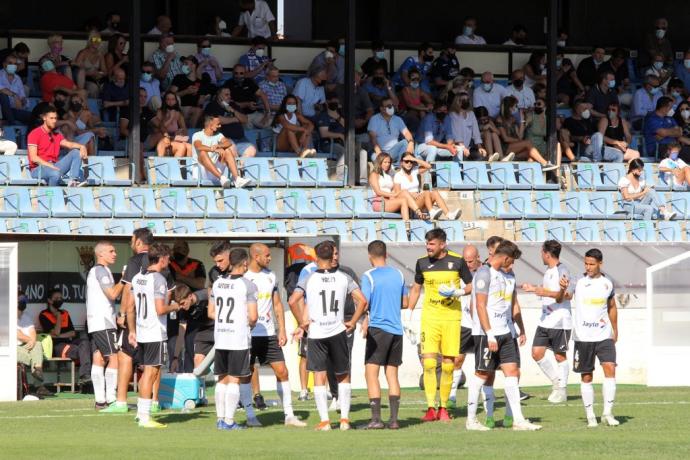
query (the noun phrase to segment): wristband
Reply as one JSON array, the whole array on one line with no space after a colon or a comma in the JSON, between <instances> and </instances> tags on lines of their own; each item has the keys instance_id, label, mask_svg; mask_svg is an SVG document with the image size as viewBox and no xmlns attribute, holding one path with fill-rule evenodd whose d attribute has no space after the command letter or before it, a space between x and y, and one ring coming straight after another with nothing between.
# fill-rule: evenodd
<instances>
[{"instance_id":1,"label":"wristband","mask_svg":"<svg viewBox=\"0 0 690 460\"><path fill-rule=\"evenodd\" d=\"M492 330L487 330L489 331L486 331L487 340L491 342L496 342L496 339L493 333L492 334Z\"/></svg>"},{"instance_id":2,"label":"wristband","mask_svg":"<svg viewBox=\"0 0 690 460\"><path fill-rule=\"evenodd\" d=\"M118 312L118 317L123 318L127 317L126 316L126 313L122 312Z\"/></svg>"}]
</instances>

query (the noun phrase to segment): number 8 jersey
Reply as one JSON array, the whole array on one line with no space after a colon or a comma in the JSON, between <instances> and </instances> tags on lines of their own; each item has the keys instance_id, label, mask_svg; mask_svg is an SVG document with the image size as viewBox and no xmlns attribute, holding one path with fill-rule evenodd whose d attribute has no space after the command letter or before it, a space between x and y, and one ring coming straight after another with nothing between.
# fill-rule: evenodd
<instances>
[{"instance_id":1,"label":"number 8 jersey","mask_svg":"<svg viewBox=\"0 0 690 460\"><path fill-rule=\"evenodd\" d=\"M303 291L308 311L310 324L308 332L309 339L320 339L334 336L345 330L344 321L344 306L348 294L359 288L355 281L347 274L337 269L326 270L318 269L299 281L297 288Z\"/></svg>"},{"instance_id":2,"label":"number 8 jersey","mask_svg":"<svg viewBox=\"0 0 690 460\"><path fill-rule=\"evenodd\" d=\"M144 273L138 273L132 280L132 292L136 309L136 329L137 341L143 343L161 342L167 340L167 315L157 315L155 304L155 299L161 299L165 300L167 292L167 282L164 276L157 272L148 272Z\"/></svg>"},{"instance_id":3,"label":"number 8 jersey","mask_svg":"<svg viewBox=\"0 0 690 460\"><path fill-rule=\"evenodd\" d=\"M255 284L241 275L220 276L212 285L212 295L215 308L215 323L214 334L215 348L221 350L248 350L251 345L251 334L248 319L248 304L257 303L257 288Z\"/></svg>"}]
</instances>

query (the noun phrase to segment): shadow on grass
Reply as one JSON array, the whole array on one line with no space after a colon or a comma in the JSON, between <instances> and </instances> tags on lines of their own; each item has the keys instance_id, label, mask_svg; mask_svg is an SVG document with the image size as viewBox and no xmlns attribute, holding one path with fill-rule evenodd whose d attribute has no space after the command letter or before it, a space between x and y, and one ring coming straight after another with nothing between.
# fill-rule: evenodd
<instances>
[{"instance_id":1,"label":"shadow on grass","mask_svg":"<svg viewBox=\"0 0 690 460\"><path fill-rule=\"evenodd\" d=\"M170 413L164 413L156 417L155 416L156 421L163 423L179 423L197 419L206 419L210 418L211 414L207 412L174 412Z\"/></svg>"}]
</instances>

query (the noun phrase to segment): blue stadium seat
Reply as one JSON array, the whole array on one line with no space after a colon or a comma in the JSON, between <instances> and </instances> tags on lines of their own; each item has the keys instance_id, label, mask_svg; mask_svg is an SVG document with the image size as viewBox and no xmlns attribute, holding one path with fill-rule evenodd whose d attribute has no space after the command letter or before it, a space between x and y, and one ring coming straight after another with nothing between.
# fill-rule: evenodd
<instances>
[{"instance_id":1,"label":"blue stadium seat","mask_svg":"<svg viewBox=\"0 0 690 460\"><path fill-rule=\"evenodd\" d=\"M501 192L485 192L476 193L479 209L478 215L483 218L514 219L522 219L522 214L513 210L506 211L505 202L502 196Z\"/></svg>"},{"instance_id":2,"label":"blue stadium seat","mask_svg":"<svg viewBox=\"0 0 690 460\"><path fill-rule=\"evenodd\" d=\"M655 229L654 222L650 221L642 221L638 220L631 222L631 241L636 242L655 242L657 241Z\"/></svg>"},{"instance_id":3,"label":"blue stadium seat","mask_svg":"<svg viewBox=\"0 0 690 460\"><path fill-rule=\"evenodd\" d=\"M106 228L109 234L116 235L132 235L134 228L134 224L132 220L128 219L113 219L106 223Z\"/></svg>"},{"instance_id":4,"label":"blue stadium seat","mask_svg":"<svg viewBox=\"0 0 690 460\"><path fill-rule=\"evenodd\" d=\"M611 192L596 192L592 193L588 193L591 211L600 219L617 219L619 220L626 219L626 213L621 209L617 209L612 196Z\"/></svg>"},{"instance_id":5,"label":"blue stadium seat","mask_svg":"<svg viewBox=\"0 0 690 460\"><path fill-rule=\"evenodd\" d=\"M165 226L165 222L160 219L145 219L143 220L138 220L134 222L135 228L148 228L155 235L164 235L168 233Z\"/></svg>"},{"instance_id":6,"label":"blue stadium seat","mask_svg":"<svg viewBox=\"0 0 690 460\"><path fill-rule=\"evenodd\" d=\"M342 192L340 196L336 197L335 191L331 189L319 189L317 190L312 190L309 202L311 210L319 215L323 214L327 218L333 219L350 218L354 218L354 206L344 206ZM309 218L308 214L303 215L300 211L300 217ZM345 196L345 201L352 202Z\"/></svg>"},{"instance_id":7,"label":"blue stadium seat","mask_svg":"<svg viewBox=\"0 0 690 460\"><path fill-rule=\"evenodd\" d=\"M370 242L374 240L378 239L375 222L374 220L361 219L354 219L351 224L351 240L359 242Z\"/></svg>"},{"instance_id":8,"label":"blue stadium seat","mask_svg":"<svg viewBox=\"0 0 690 460\"><path fill-rule=\"evenodd\" d=\"M282 201L284 211L291 214L291 217L299 216L300 218L309 219L318 219L326 217L325 209L326 205L324 199L314 201L314 200L307 197L307 192L299 189L290 189L283 192L280 200Z\"/></svg>"},{"instance_id":9,"label":"blue stadium seat","mask_svg":"<svg viewBox=\"0 0 690 460\"><path fill-rule=\"evenodd\" d=\"M171 229L173 233L178 234L194 234L199 233L197 226L195 221L191 219L177 219L172 221L171 225Z\"/></svg>"},{"instance_id":10,"label":"blue stadium seat","mask_svg":"<svg viewBox=\"0 0 690 460\"><path fill-rule=\"evenodd\" d=\"M578 219L596 219L601 218L599 214L592 212L590 202L586 193L574 192L567 192L563 201L565 208L567 214L574 213Z\"/></svg>"},{"instance_id":11,"label":"blue stadium seat","mask_svg":"<svg viewBox=\"0 0 690 460\"><path fill-rule=\"evenodd\" d=\"M140 212L146 218L169 218L174 216L173 211L164 206L160 208L157 206L155 194L153 189L141 187L142 188L131 188L129 192L129 199L131 208Z\"/></svg>"},{"instance_id":12,"label":"blue stadium seat","mask_svg":"<svg viewBox=\"0 0 690 460\"><path fill-rule=\"evenodd\" d=\"M312 220L291 220L292 227L291 230L293 233L310 234L318 234L318 227L316 222Z\"/></svg>"},{"instance_id":13,"label":"blue stadium seat","mask_svg":"<svg viewBox=\"0 0 690 460\"><path fill-rule=\"evenodd\" d=\"M379 230L380 239L385 242L409 242L403 220L384 220L380 222L380 232Z\"/></svg>"},{"instance_id":14,"label":"blue stadium seat","mask_svg":"<svg viewBox=\"0 0 690 460\"><path fill-rule=\"evenodd\" d=\"M125 197L124 188L102 188L94 193L94 199L98 202L100 209L108 211L112 217L119 218L126 218L143 217L143 211L132 207L129 199Z\"/></svg>"},{"instance_id":15,"label":"blue stadium seat","mask_svg":"<svg viewBox=\"0 0 690 460\"><path fill-rule=\"evenodd\" d=\"M574 224L575 241L586 242L601 242L600 233L600 229L598 223L594 221L576 221Z\"/></svg>"},{"instance_id":16,"label":"blue stadium seat","mask_svg":"<svg viewBox=\"0 0 690 460\"><path fill-rule=\"evenodd\" d=\"M433 229L433 225L429 222L421 220L412 220L410 223L410 237L409 241L416 242L425 242L425 234L429 231Z\"/></svg>"},{"instance_id":17,"label":"blue stadium seat","mask_svg":"<svg viewBox=\"0 0 690 460\"><path fill-rule=\"evenodd\" d=\"M572 242L573 240L572 230L570 222L566 221L553 221L547 222L545 227L546 233L546 239L554 239L561 242Z\"/></svg>"},{"instance_id":18,"label":"blue stadium seat","mask_svg":"<svg viewBox=\"0 0 690 460\"><path fill-rule=\"evenodd\" d=\"M676 187L666 183L663 179L661 174L658 175L654 173L652 163L645 163L644 168L644 179L648 186L653 186L657 191L662 192L673 190L677 190L682 191L686 190L686 187Z\"/></svg>"},{"instance_id":19,"label":"blue stadium seat","mask_svg":"<svg viewBox=\"0 0 690 460\"><path fill-rule=\"evenodd\" d=\"M318 185L320 187L342 187L346 185L347 169L343 171L344 180L330 179L329 176L327 161L323 158L311 158L307 160L309 166L304 166L305 159L303 162L303 167L313 167L315 168Z\"/></svg>"},{"instance_id":20,"label":"blue stadium seat","mask_svg":"<svg viewBox=\"0 0 690 460\"><path fill-rule=\"evenodd\" d=\"M259 232L270 233L280 233L284 234L287 233L287 229L285 221L273 220L260 220L258 223L257 228Z\"/></svg>"},{"instance_id":21,"label":"blue stadium seat","mask_svg":"<svg viewBox=\"0 0 690 460\"><path fill-rule=\"evenodd\" d=\"M199 182L198 179L193 178L193 169L198 166L194 164L185 167L187 170L187 178L183 180L182 173L182 167L181 162L186 160L190 162L192 159L180 159L172 157L161 157L156 156L149 158L150 164L148 167L148 183L151 185L160 185L181 186L186 187L197 186Z\"/></svg>"},{"instance_id":22,"label":"blue stadium seat","mask_svg":"<svg viewBox=\"0 0 690 460\"><path fill-rule=\"evenodd\" d=\"M234 216L241 218L268 218L268 213L264 210L260 209L256 204L263 204L263 201L255 200L250 192L245 189L225 189L223 192L223 199L226 212L232 212Z\"/></svg>"},{"instance_id":23,"label":"blue stadium seat","mask_svg":"<svg viewBox=\"0 0 690 460\"><path fill-rule=\"evenodd\" d=\"M26 148L27 126L23 125L7 125L3 127L3 138L15 142L19 148Z\"/></svg>"},{"instance_id":24,"label":"blue stadium seat","mask_svg":"<svg viewBox=\"0 0 690 460\"><path fill-rule=\"evenodd\" d=\"M463 180L461 165L454 161L446 161L442 162L434 162L434 168L436 175L436 184L437 188L448 188L454 190L472 190L476 189L476 185L467 183Z\"/></svg>"},{"instance_id":25,"label":"blue stadium seat","mask_svg":"<svg viewBox=\"0 0 690 460\"><path fill-rule=\"evenodd\" d=\"M199 188L190 188L188 191L188 203L191 210L196 211L201 211L204 217L212 219L216 219L231 218L235 217L234 212L228 209L220 209L218 205L223 202L223 198L217 196L215 191L211 189Z\"/></svg>"},{"instance_id":26,"label":"blue stadium seat","mask_svg":"<svg viewBox=\"0 0 690 460\"><path fill-rule=\"evenodd\" d=\"M252 192L252 199L256 204L257 209L260 209L270 217L276 219L285 219L297 217L295 210L287 203L294 203L294 200L290 199L289 192L286 192L287 198L283 198L283 195L279 196L277 190L267 189L257 189ZM279 201L283 204L282 209L279 205Z\"/></svg>"},{"instance_id":27,"label":"blue stadium seat","mask_svg":"<svg viewBox=\"0 0 690 460\"><path fill-rule=\"evenodd\" d=\"M547 183L544 179L544 174L542 171L541 165L533 162L522 162L517 164L517 176L519 184L527 184L531 188L535 190L559 190L559 183Z\"/></svg>"},{"instance_id":28,"label":"blue stadium seat","mask_svg":"<svg viewBox=\"0 0 690 460\"><path fill-rule=\"evenodd\" d=\"M84 235L107 235L108 233L105 226L106 220L97 218L95 219L82 219L78 222L73 222L73 233L76 233Z\"/></svg>"},{"instance_id":29,"label":"blue stadium seat","mask_svg":"<svg viewBox=\"0 0 690 460\"><path fill-rule=\"evenodd\" d=\"M535 210L532 199L531 192L527 191L509 191L506 195L506 203L507 211L510 213L514 212L521 215L524 219L549 219L551 216L540 207Z\"/></svg>"},{"instance_id":30,"label":"blue stadium seat","mask_svg":"<svg viewBox=\"0 0 690 460\"><path fill-rule=\"evenodd\" d=\"M504 188L502 184L498 183L492 183L489 179L487 168L487 163L479 162L467 162L463 164L463 178L466 184L471 184L473 185L472 189L477 188L481 190L500 190Z\"/></svg>"},{"instance_id":31,"label":"blue stadium seat","mask_svg":"<svg viewBox=\"0 0 690 460\"><path fill-rule=\"evenodd\" d=\"M577 186L578 190L600 190L603 184L601 179L600 164L596 163L578 163L573 173L577 181Z\"/></svg>"},{"instance_id":32,"label":"blue stadium seat","mask_svg":"<svg viewBox=\"0 0 690 460\"><path fill-rule=\"evenodd\" d=\"M355 241L361 241L352 238L352 234L349 230L345 221L339 220L326 220L322 222L322 226L320 234L332 234L339 235L341 240L346 242Z\"/></svg>"},{"instance_id":33,"label":"blue stadium seat","mask_svg":"<svg viewBox=\"0 0 690 460\"><path fill-rule=\"evenodd\" d=\"M49 217L60 218L81 217L81 212L78 210L71 210L67 208L62 187L42 187L37 189L36 196L38 207L41 210L48 212Z\"/></svg>"},{"instance_id":34,"label":"blue stadium seat","mask_svg":"<svg viewBox=\"0 0 690 460\"><path fill-rule=\"evenodd\" d=\"M260 187L283 187L287 186L288 171L289 167L284 164L277 167L270 164L269 158L252 157L254 158L241 158L243 165L241 169L244 172L243 177L251 180Z\"/></svg>"},{"instance_id":35,"label":"blue stadium seat","mask_svg":"<svg viewBox=\"0 0 690 460\"><path fill-rule=\"evenodd\" d=\"M401 214L382 211L374 211L372 204L375 199L375 196L373 191L366 192L366 199L362 194L362 190L356 189L347 189L340 192L341 210L344 211L352 211L357 218L364 219L389 218L394 219L399 218Z\"/></svg>"},{"instance_id":36,"label":"blue stadium seat","mask_svg":"<svg viewBox=\"0 0 690 460\"><path fill-rule=\"evenodd\" d=\"M26 158L15 155L0 155L0 183L7 185L39 185L39 180L31 177L30 176L28 168L28 161Z\"/></svg>"},{"instance_id":37,"label":"blue stadium seat","mask_svg":"<svg viewBox=\"0 0 690 460\"><path fill-rule=\"evenodd\" d=\"M488 174L492 183L501 185L504 190L528 190L532 188L530 184L522 183L518 183L514 163L506 162L495 162L490 164Z\"/></svg>"},{"instance_id":38,"label":"blue stadium seat","mask_svg":"<svg viewBox=\"0 0 690 460\"><path fill-rule=\"evenodd\" d=\"M12 221L6 222L7 230L8 232L17 233L23 233L38 234L39 230L38 223L36 219L25 219L13 219Z\"/></svg>"},{"instance_id":39,"label":"blue stadium seat","mask_svg":"<svg viewBox=\"0 0 690 460\"><path fill-rule=\"evenodd\" d=\"M447 235L448 241L455 242L464 242L464 227L462 221L438 221L436 224L437 227L443 229Z\"/></svg>"},{"instance_id":40,"label":"blue stadium seat","mask_svg":"<svg viewBox=\"0 0 690 460\"><path fill-rule=\"evenodd\" d=\"M626 227L624 222L620 221L602 221L601 224L602 231L603 241L608 242L628 242Z\"/></svg>"},{"instance_id":41,"label":"blue stadium seat","mask_svg":"<svg viewBox=\"0 0 690 460\"><path fill-rule=\"evenodd\" d=\"M100 111L101 109L100 104L100 100L96 98L88 98L87 100L87 104L88 110L94 114L95 115L100 117Z\"/></svg>"},{"instance_id":42,"label":"blue stadium seat","mask_svg":"<svg viewBox=\"0 0 690 460\"><path fill-rule=\"evenodd\" d=\"M690 219L690 193L672 192L671 195L671 199L667 201L667 205L671 206L671 209L677 213L677 219Z\"/></svg>"},{"instance_id":43,"label":"blue stadium seat","mask_svg":"<svg viewBox=\"0 0 690 460\"><path fill-rule=\"evenodd\" d=\"M115 161L114 157L108 156L89 156L87 160L87 164L85 168L88 173L87 183L90 185L125 186L132 186L132 179L118 179L115 170ZM129 163L130 167L130 177L135 178L135 168L133 163Z\"/></svg>"},{"instance_id":44,"label":"blue stadium seat","mask_svg":"<svg viewBox=\"0 0 690 460\"><path fill-rule=\"evenodd\" d=\"M232 232L249 233L258 233L257 225L255 220L236 219L229 222L232 224Z\"/></svg>"},{"instance_id":45,"label":"blue stadium seat","mask_svg":"<svg viewBox=\"0 0 690 460\"><path fill-rule=\"evenodd\" d=\"M525 241L534 242L545 241L546 237L544 224L543 222L527 221L523 222L520 228L520 240Z\"/></svg>"},{"instance_id":46,"label":"blue stadium seat","mask_svg":"<svg viewBox=\"0 0 690 460\"><path fill-rule=\"evenodd\" d=\"M553 191L536 191L535 196L534 205L535 213L542 215L549 216L546 218L561 219L578 219L578 213L570 209L563 210L559 192Z\"/></svg>"},{"instance_id":47,"label":"blue stadium seat","mask_svg":"<svg viewBox=\"0 0 690 460\"><path fill-rule=\"evenodd\" d=\"M72 233L71 222L67 219L51 218L49 219L39 219L38 223L39 227L39 231L46 233L55 234L66 234L68 235Z\"/></svg>"},{"instance_id":48,"label":"blue stadium seat","mask_svg":"<svg viewBox=\"0 0 690 460\"><path fill-rule=\"evenodd\" d=\"M602 166L602 171L601 175L602 185L598 186L596 190L609 191L614 191L618 190L618 180L626 175L625 166L621 163L604 163Z\"/></svg>"},{"instance_id":49,"label":"blue stadium seat","mask_svg":"<svg viewBox=\"0 0 690 460\"><path fill-rule=\"evenodd\" d=\"M81 217L88 218L104 218L111 217L110 211L105 209L97 209L92 190L87 188L83 188L69 187L64 190L67 209L70 211L78 213Z\"/></svg>"},{"instance_id":50,"label":"blue stadium seat","mask_svg":"<svg viewBox=\"0 0 690 460\"><path fill-rule=\"evenodd\" d=\"M170 212L174 218L203 218L206 213L187 198L186 190L182 188L174 188L163 188L159 190L161 205L161 211Z\"/></svg>"},{"instance_id":51,"label":"blue stadium seat","mask_svg":"<svg viewBox=\"0 0 690 460\"><path fill-rule=\"evenodd\" d=\"M202 226L199 233L214 234L229 233L228 222L232 222L224 219L204 219Z\"/></svg>"},{"instance_id":52,"label":"blue stadium seat","mask_svg":"<svg viewBox=\"0 0 690 460\"><path fill-rule=\"evenodd\" d=\"M286 179L288 187L315 187L318 185L317 180L317 175L315 163L312 167L309 159L305 159L300 165L300 159L294 158L275 158L272 162L279 177ZM287 173L287 177L282 176Z\"/></svg>"},{"instance_id":53,"label":"blue stadium seat","mask_svg":"<svg viewBox=\"0 0 690 460\"><path fill-rule=\"evenodd\" d=\"M663 242L679 242L683 241L682 236L680 225L679 221L661 221L657 223L658 241Z\"/></svg>"}]
</instances>

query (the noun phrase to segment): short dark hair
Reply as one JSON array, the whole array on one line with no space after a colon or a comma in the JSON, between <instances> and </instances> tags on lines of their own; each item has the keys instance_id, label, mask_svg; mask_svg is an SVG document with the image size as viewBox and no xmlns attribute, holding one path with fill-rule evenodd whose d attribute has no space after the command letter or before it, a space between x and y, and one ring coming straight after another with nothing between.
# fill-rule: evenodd
<instances>
[{"instance_id":1,"label":"short dark hair","mask_svg":"<svg viewBox=\"0 0 690 460\"><path fill-rule=\"evenodd\" d=\"M316 245L314 249L316 255L319 260L332 260L334 255L335 249L335 242L328 240L320 242Z\"/></svg>"},{"instance_id":2,"label":"short dark hair","mask_svg":"<svg viewBox=\"0 0 690 460\"><path fill-rule=\"evenodd\" d=\"M252 46L261 45L265 45L267 44L267 40L263 36L257 35L251 39L251 42Z\"/></svg>"},{"instance_id":3,"label":"short dark hair","mask_svg":"<svg viewBox=\"0 0 690 460\"><path fill-rule=\"evenodd\" d=\"M152 231L146 227L142 227L134 230L133 235L135 239L141 241L145 245L151 246L154 240Z\"/></svg>"},{"instance_id":4,"label":"short dark hair","mask_svg":"<svg viewBox=\"0 0 690 460\"><path fill-rule=\"evenodd\" d=\"M204 117L204 126L205 126L214 119L219 118L219 115L215 114L206 114Z\"/></svg>"},{"instance_id":5,"label":"short dark hair","mask_svg":"<svg viewBox=\"0 0 690 460\"><path fill-rule=\"evenodd\" d=\"M502 240L499 244L494 253L496 255L505 255L512 258L516 260L521 257L521 251L515 243L509 240Z\"/></svg>"},{"instance_id":6,"label":"short dark hair","mask_svg":"<svg viewBox=\"0 0 690 460\"><path fill-rule=\"evenodd\" d=\"M588 257L596 259L599 263L603 261L603 255L601 251L598 249L594 248L589 250L585 253L585 258L589 258Z\"/></svg>"},{"instance_id":7,"label":"short dark hair","mask_svg":"<svg viewBox=\"0 0 690 460\"><path fill-rule=\"evenodd\" d=\"M629 54L627 50L623 48L615 48L612 52L611 54L611 58L618 58L627 59Z\"/></svg>"},{"instance_id":8,"label":"short dark hair","mask_svg":"<svg viewBox=\"0 0 690 460\"><path fill-rule=\"evenodd\" d=\"M30 50L27 44L23 42L19 42L13 47L14 52L23 54L26 53L30 53Z\"/></svg>"},{"instance_id":9,"label":"short dark hair","mask_svg":"<svg viewBox=\"0 0 690 460\"><path fill-rule=\"evenodd\" d=\"M155 70L155 64L153 62L146 60L148 61L144 61L142 65L142 69L144 67L153 67Z\"/></svg>"},{"instance_id":10,"label":"short dark hair","mask_svg":"<svg viewBox=\"0 0 690 460\"><path fill-rule=\"evenodd\" d=\"M425 239L426 241L430 241L435 239L439 240L443 242L446 242L447 238L447 234L446 233L443 229L439 228L435 228L433 229L428 231L425 235Z\"/></svg>"},{"instance_id":11,"label":"short dark hair","mask_svg":"<svg viewBox=\"0 0 690 460\"><path fill-rule=\"evenodd\" d=\"M201 47L203 43L208 42L210 45L211 43L210 37L206 36L203 36L197 40L197 46Z\"/></svg>"},{"instance_id":12,"label":"short dark hair","mask_svg":"<svg viewBox=\"0 0 690 460\"><path fill-rule=\"evenodd\" d=\"M248 252L243 248L235 248L230 251L230 264L233 266L237 265L247 260L248 260Z\"/></svg>"},{"instance_id":13,"label":"short dark hair","mask_svg":"<svg viewBox=\"0 0 690 460\"><path fill-rule=\"evenodd\" d=\"M548 240L543 243L542 249L544 252L549 254L556 258L560 257L562 246L558 241L554 240Z\"/></svg>"},{"instance_id":14,"label":"short dark hair","mask_svg":"<svg viewBox=\"0 0 690 460\"><path fill-rule=\"evenodd\" d=\"M148 254L148 260L149 266L153 265L159 262L160 259L166 256L170 256L170 247L163 243L154 243L149 247Z\"/></svg>"},{"instance_id":15,"label":"short dark hair","mask_svg":"<svg viewBox=\"0 0 690 460\"><path fill-rule=\"evenodd\" d=\"M217 241L210 247L209 255L213 258L222 253L228 252L232 249L228 241Z\"/></svg>"},{"instance_id":16,"label":"short dark hair","mask_svg":"<svg viewBox=\"0 0 690 460\"><path fill-rule=\"evenodd\" d=\"M48 103L40 107L39 117L45 115L49 113L57 113L57 108L53 105Z\"/></svg>"},{"instance_id":17,"label":"short dark hair","mask_svg":"<svg viewBox=\"0 0 690 460\"><path fill-rule=\"evenodd\" d=\"M658 110L670 104L671 104L675 103L673 99L667 96L662 96L657 102L655 110Z\"/></svg>"},{"instance_id":18,"label":"short dark hair","mask_svg":"<svg viewBox=\"0 0 690 460\"><path fill-rule=\"evenodd\" d=\"M488 249L504 241L504 238L503 238L499 236L496 235L489 237L486 242L486 245L487 249Z\"/></svg>"},{"instance_id":19,"label":"short dark hair","mask_svg":"<svg viewBox=\"0 0 690 460\"><path fill-rule=\"evenodd\" d=\"M50 288L52 289L48 289L46 293L46 300L51 298L54 295L52 294L58 293L62 294L62 290L58 288Z\"/></svg>"},{"instance_id":20,"label":"short dark hair","mask_svg":"<svg viewBox=\"0 0 690 460\"><path fill-rule=\"evenodd\" d=\"M383 41L381 40L373 40L371 43L371 48L372 50L385 49L385 45Z\"/></svg>"},{"instance_id":21,"label":"short dark hair","mask_svg":"<svg viewBox=\"0 0 690 460\"><path fill-rule=\"evenodd\" d=\"M370 242L368 246L368 254L374 257L386 257L387 251L386 245L383 241L379 240L375 240Z\"/></svg>"},{"instance_id":22,"label":"short dark hair","mask_svg":"<svg viewBox=\"0 0 690 460\"><path fill-rule=\"evenodd\" d=\"M425 42L427 41L423 42L419 45L417 50L418 52L418 54L424 52L428 49L431 48L433 49L433 47L430 42Z\"/></svg>"}]
</instances>

